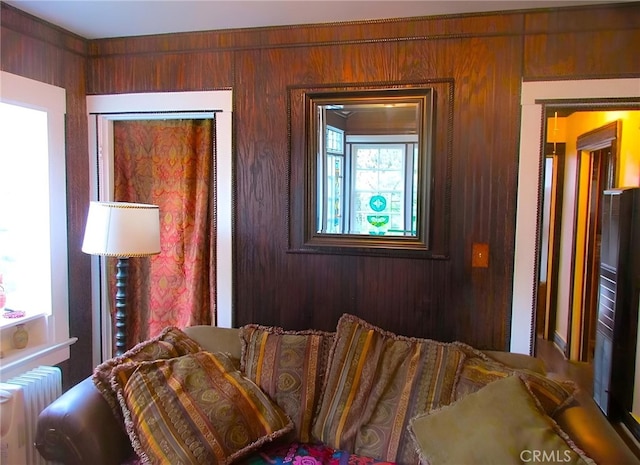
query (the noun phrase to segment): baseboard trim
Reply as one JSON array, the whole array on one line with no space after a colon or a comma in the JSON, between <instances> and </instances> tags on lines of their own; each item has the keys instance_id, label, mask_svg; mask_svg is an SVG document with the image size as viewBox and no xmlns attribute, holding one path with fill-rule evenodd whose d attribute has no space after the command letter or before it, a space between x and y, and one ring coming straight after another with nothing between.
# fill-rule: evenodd
<instances>
[{"instance_id":1,"label":"baseboard trim","mask_svg":"<svg viewBox=\"0 0 640 465\"><path fill-rule=\"evenodd\" d=\"M554 331L553 340L554 343L558 348L565 356L566 358L566 341L557 333L559 332Z\"/></svg>"},{"instance_id":2,"label":"baseboard trim","mask_svg":"<svg viewBox=\"0 0 640 465\"><path fill-rule=\"evenodd\" d=\"M633 452L640 460L640 443L627 426L622 422L614 422L613 426L626 444Z\"/></svg>"}]
</instances>

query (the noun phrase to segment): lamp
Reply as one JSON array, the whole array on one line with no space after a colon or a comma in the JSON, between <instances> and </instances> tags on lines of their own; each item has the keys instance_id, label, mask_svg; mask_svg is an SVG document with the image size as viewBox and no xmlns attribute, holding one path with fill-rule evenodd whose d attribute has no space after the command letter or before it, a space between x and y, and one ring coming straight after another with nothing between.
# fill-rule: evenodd
<instances>
[{"instance_id":1,"label":"lamp","mask_svg":"<svg viewBox=\"0 0 640 465\"><path fill-rule=\"evenodd\" d=\"M92 201L90 204L82 249L83 252L94 255L117 257L116 274L116 292L115 301L116 355L122 355L126 349L126 288L128 276L129 258L154 255L160 253L159 207L155 205L121 202L100 202Z\"/></svg>"}]
</instances>

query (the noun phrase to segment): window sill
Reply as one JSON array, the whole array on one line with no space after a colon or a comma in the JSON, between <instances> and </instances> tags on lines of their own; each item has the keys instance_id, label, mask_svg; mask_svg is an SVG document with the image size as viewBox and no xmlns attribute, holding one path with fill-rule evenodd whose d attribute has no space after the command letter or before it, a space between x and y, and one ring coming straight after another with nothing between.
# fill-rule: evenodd
<instances>
[{"instance_id":1,"label":"window sill","mask_svg":"<svg viewBox=\"0 0 640 465\"><path fill-rule=\"evenodd\" d=\"M69 358L70 354L69 346L77 341L77 338L62 337L57 340L51 332L51 324L49 315L41 313L27 315L20 318L0 319L2 324L0 326L1 335L0 340L0 381L4 381L33 368L43 365L56 365ZM24 325L29 335L29 339L26 348L18 349L13 346L13 337L14 329L19 325Z\"/></svg>"},{"instance_id":2,"label":"window sill","mask_svg":"<svg viewBox=\"0 0 640 465\"><path fill-rule=\"evenodd\" d=\"M42 365L54 366L69 358L69 346L76 342L76 337L58 343L50 344L43 344L26 348L20 350L14 349L4 355L0 362L0 381L5 381L24 372Z\"/></svg>"},{"instance_id":3,"label":"window sill","mask_svg":"<svg viewBox=\"0 0 640 465\"><path fill-rule=\"evenodd\" d=\"M4 329L14 327L37 319L46 316L46 314L41 312L35 313L31 312L27 312L24 317L12 318L5 318L3 314L0 318L0 329Z\"/></svg>"}]
</instances>

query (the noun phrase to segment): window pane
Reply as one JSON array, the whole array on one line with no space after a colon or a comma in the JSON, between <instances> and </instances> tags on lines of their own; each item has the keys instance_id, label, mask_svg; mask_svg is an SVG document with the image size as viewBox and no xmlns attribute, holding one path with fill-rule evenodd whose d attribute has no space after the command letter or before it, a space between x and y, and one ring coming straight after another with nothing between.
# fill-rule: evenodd
<instances>
[{"instance_id":1,"label":"window pane","mask_svg":"<svg viewBox=\"0 0 640 465\"><path fill-rule=\"evenodd\" d=\"M354 185L351 233L380 235L387 234L400 234L404 229L405 201L405 159L406 153L404 145L388 144L353 144L354 166Z\"/></svg>"},{"instance_id":2,"label":"window pane","mask_svg":"<svg viewBox=\"0 0 640 465\"><path fill-rule=\"evenodd\" d=\"M356 170L355 179L355 185L356 193L359 191L374 191L378 190L378 174L376 171L372 171Z\"/></svg>"},{"instance_id":3,"label":"window pane","mask_svg":"<svg viewBox=\"0 0 640 465\"><path fill-rule=\"evenodd\" d=\"M344 157L341 156L327 155L327 193L326 206L327 210L326 217L326 233L338 233L342 232L343 208L343 193L344 177L343 173Z\"/></svg>"},{"instance_id":4,"label":"window pane","mask_svg":"<svg viewBox=\"0 0 640 465\"><path fill-rule=\"evenodd\" d=\"M327 133L326 131L327 139L327 152L337 154L344 154L344 132L331 126L327 126Z\"/></svg>"},{"instance_id":5,"label":"window pane","mask_svg":"<svg viewBox=\"0 0 640 465\"><path fill-rule=\"evenodd\" d=\"M383 190L387 190L396 192L402 191L403 187L404 173L399 171L386 171L382 176L379 172L378 185L378 189Z\"/></svg>"},{"instance_id":6,"label":"window pane","mask_svg":"<svg viewBox=\"0 0 640 465\"><path fill-rule=\"evenodd\" d=\"M47 135L47 116L45 112L0 102L0 269L7 294L7 308L37 313L51 313L51 267L50 262L49 173Z\"/></svg>"}]
</instances>

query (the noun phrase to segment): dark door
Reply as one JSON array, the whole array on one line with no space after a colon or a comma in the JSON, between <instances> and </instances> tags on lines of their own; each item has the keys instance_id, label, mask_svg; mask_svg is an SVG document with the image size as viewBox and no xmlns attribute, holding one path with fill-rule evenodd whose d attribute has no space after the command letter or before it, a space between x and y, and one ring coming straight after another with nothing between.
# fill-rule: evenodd
<instances>
[{"instance_id":1,"label":"dark door","mask_svg":"<svg viewBox=\"0 0 640 465\"><path fill-rule=\"evenodd\" d=\"M602 232L602 200L604 191L613 187L613 176L612 169L614 165L612 158L612 147L609 146L590 152L591 172L591 187L589 197L586 254L585 261L584 300L584 315L582 325L581 360L589 362L593 360L595 341L595 334L598 306L601 240Z\"/></svg>"},{"instance_id":2,"label":"dark door","mask_svg":"<svg viewBox=\"0 0 640 465\"><path fill-rule=\"evenodd\" d=\"M580 155L576 181L580 190L585 189L583 194L577 193L576 211L581 213L576 214L575 231L584 230L584 239L581 244L576 242L572 268L577 269L577 259L582 260L582 270L575 279L574 286L579 286L572 294L568 324L570 328L567 344L567 357L589 362L593 360L595 341L595 331L597 315L601 230L601 206L603 192L614 187L617 159L620 125L617 120L606 125L578 136L576 147ZM580 183L580 175L588 170L588 183ZM571 353L571 347L575 347L575 353ZM588 167L580 166L584 163L588 163ZM577 323L574 328L573 321ZM580 302L575 302L576 297Z\"/></svg>"}]
</instances>

